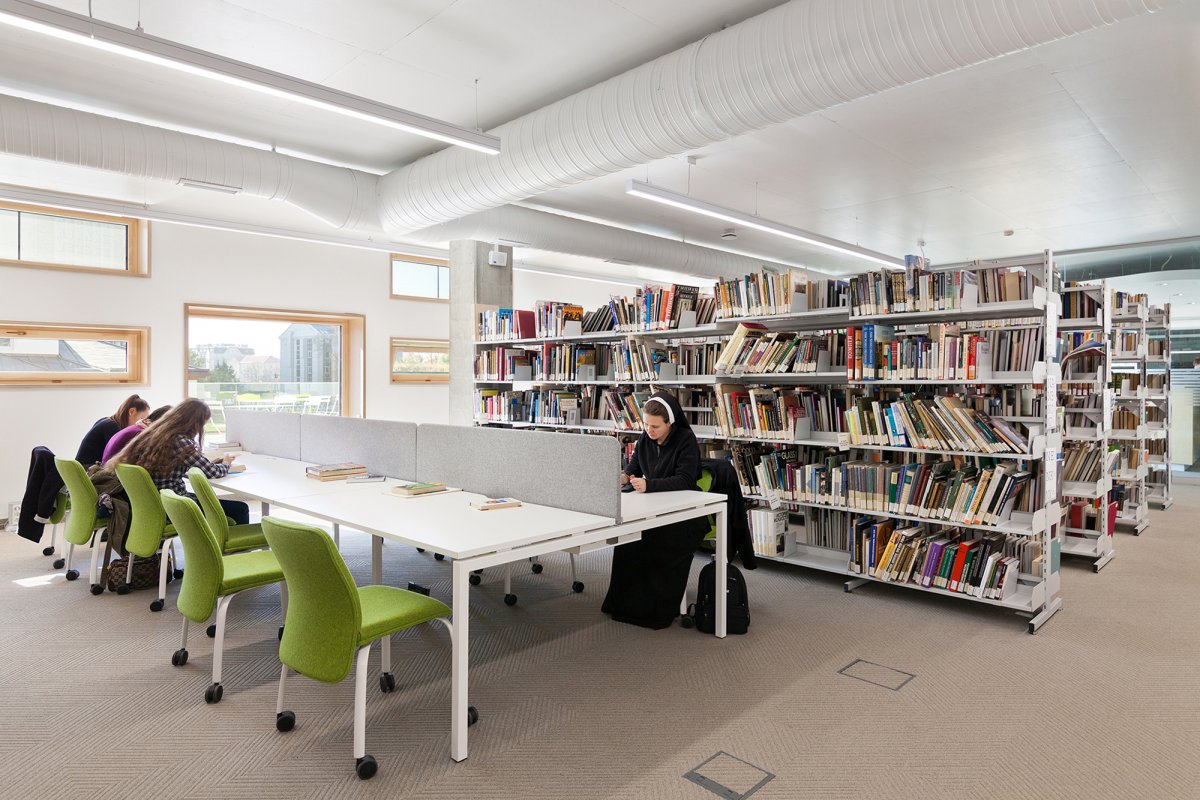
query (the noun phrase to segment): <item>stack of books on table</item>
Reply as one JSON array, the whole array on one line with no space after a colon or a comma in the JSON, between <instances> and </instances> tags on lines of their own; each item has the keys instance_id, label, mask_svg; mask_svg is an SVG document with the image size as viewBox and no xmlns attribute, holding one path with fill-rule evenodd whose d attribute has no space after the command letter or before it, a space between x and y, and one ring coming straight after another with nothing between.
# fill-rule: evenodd
<instances>
[{"instance_id":1,"label":"stack of books on table","mask_svg":"<svg viewBox=\"0 0 1200 800\"><path fill-rule=\"evenodd\" d=\"M323 481L341 480L354 475L367 475L367 470L364 465L349 462L310 466L305 469L307 477Z\"/></svg>"}]
</instances>

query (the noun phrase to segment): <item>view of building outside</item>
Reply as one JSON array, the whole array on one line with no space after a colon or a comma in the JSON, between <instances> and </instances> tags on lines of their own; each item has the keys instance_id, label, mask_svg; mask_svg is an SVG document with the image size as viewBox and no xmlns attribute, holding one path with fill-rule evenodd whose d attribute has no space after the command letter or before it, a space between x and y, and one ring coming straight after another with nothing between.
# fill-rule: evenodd
<instances>
[{"instance_id":1,"label":"view of building outside","mask_svg":"<svg viewBox=\"0 0 1200 800\"><path fill-rule=\"evenodd\" d=\"M188 395L204 399L213 410L213 421L207 433L210 438L217 439L224 432L224 411L230 407L291 413L339 414L341 410L341 327L333 325L193 316L188 319Z\"/></svg>"}]
</instances>

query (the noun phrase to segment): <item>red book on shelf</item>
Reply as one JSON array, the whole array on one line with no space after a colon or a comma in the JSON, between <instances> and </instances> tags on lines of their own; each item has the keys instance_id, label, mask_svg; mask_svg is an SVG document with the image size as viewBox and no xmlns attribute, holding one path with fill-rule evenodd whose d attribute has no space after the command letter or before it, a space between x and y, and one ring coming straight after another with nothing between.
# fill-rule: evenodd
<instances>
[{"instance_id":1,"label":"red book on shelf","mask_svg":"<svg viewBox=\"0 0 1200 800\"><path fill-rule=\"evenodd\" d=\"M1084 526L1084 505L1080 503L1072 503L1070 507L1069 518L1069 527L1081 530Z\"/></svg>"},{"instance_id":2,"label":"red book on shelf","mask_svg":"<svg viewBox=\"0 0 1200 800\"><path fill-rule=\"evenodd\" d=\"M536 338L536 329L534 312L530 310L513 310L514 332L514 338L521 339L532 338Z\"/></svg>"},{"instance_id":3,"label":"red book on shelf","mask_svg":"<svg viewBox=\"0 0 1200 800\"><path fill-rule=\"evenodd\" d=\"M967 553L975 542L961 542L958 546L958 550L953 565L948 588L951 591L959 591L959 585L966 559Z\"/></svg>"},{"instance_id":4,"label":"red book on shelf","mask_svg":"<svg viewBox=\"0 0 1200 800\"><path fill-rule=\"evenodd\" d=\"M1108 535L1112 536L1115 529L1117 513L1117 503L1113 502L1108 504Z\"/></svg>"}]
</instances>

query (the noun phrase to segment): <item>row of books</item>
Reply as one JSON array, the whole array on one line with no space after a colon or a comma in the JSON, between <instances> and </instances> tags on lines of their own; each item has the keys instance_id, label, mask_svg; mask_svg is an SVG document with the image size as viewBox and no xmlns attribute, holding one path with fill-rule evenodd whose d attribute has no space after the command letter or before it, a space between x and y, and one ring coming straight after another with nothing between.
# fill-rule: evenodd
<instances>
[{"instance_id":1,"label":"row of books","mask_svg":"<svg viewBox=\"0 0 1200 800\"><path fill-rule=\"evenodd\" d=\"M854 515L849 512L839 510L808 507L800 507L797 511L791 513L789 526L793 532L796 543L808 546L840 551L848 554L851 548L851 539Z\"/></svg>"},{"instance_id":2,"label":"row of books","mask_svg":"<svg viewBox=\"0 0 1200 800\"><path fill-rule=\"evenodd\" d=\"M968 394L965 399L977 412L986 414L990 417L1042 417L1044 406L1044 393L1030 386L1025 387L998 386L985 393L976 393Z\"/></svg>"},{"instance_id":3,"label":"row of books","mask_svg":"<svg viewBox=\"0 0 1200 800\"><path fill-rule=\"evenodd\" d=\"M1099 305L1094 293L1086 291L1078 291L1068 292L1064 291L1061 296L1061 318L1065 320L1084 319L1095 319L1099 311ZM1064 289L1079 286L1077 282L1067 281L1062 284Z\"/></svg>"},{"instance_id":4,"label":"row of books","mask_svg":"<svg viewBox=\"0 0 1200 800\"><path fill-rule=\"evenodd\" d=\"M1120 291L1113 291L1112 296L1112 305L1114 312L1121 312L1138 305L1146 306L1148 303L1148 296L1143 293L1131 293Z\"/></svg>"},{"instance_id":5,"label":"row of books","mask_svg":"<svg viewBox=\"0 0 1200 800\"><path fill-rule=\"evenodd\" d=\"M978 271L979 302L983 303L1002 302L1013 302L1032 299L1035 289L1040 284L1035 275L1022 268L992 268Z\"/></svg>"},{"instance_id":6,"label":"row of books","mask_svg":"<svg viewBox=\"0 0 1200 800\"><path fill-rule=\"evenodd\" d=\"M719 432L724 436L752 437L770 440L789 440L804 439L815 433L835 433L841 430L845 405L845 392L830 390L816 391L776 388L762 388L750 389L740 384L719 384L716 389L714 408Z\"/></svg>"},{"instance_id":7,"label":"row of books","mask_svg":"<svg viewBox=\"0 0 1200 800\"><path fill-rule=\"evenodd\" d=\"M581 305L552 301L537 301L534 310L536 331L535 336L539 338L559 337L582 332L584 311ZM573 323L578 323L578 328L567 327Z\"/></svg>"},{"instance_id":8,"label":"row of books","mask_svg":"<svg viewBox=\"0 0 1200 800\"><path fill-rule=\"evenodd\" d=\"M503 391L492 389L476 389L475 418L482 422L528 422L540 424L580 425L585 418L599 418L599 410L585 408L585 399L592 397L569 390L541 389L518 391Z\"/></svg>"},{"instance_id":9,"label":"row of books","mask_svg":"<svg viewBox=\"0 0 1200 800\"><path fill-rule=\"evenodd\" d=\"M1165 356L1166 348L1166 339L1161 339L1152 338L1147 340L1147 354L1150 356L1161 357Z\"/></svg>"},{"instance_id":10,"label":"row of books","mask_svg":"<svg viewBox=\"0 0 1200 800\"><path fill-rule=\"evenodd\" d=\"M845 410L845 443L852 445L881 445L924 449L977 451L987 453L1030 453L1030 438L1019 430L1025 425L992 418L968 406L958 396L938 395L924 400L907 393L892 403L859 397Z\"/></svg>"},{"instance_id":11,"label":"row of books","mask_svg":"<svg viewBox=\"0 0 1200 800\"><path fill-rule=\"evenodd\" d=\"M681 343L675 347L668 350L668 362L675 364L679 374L697 376L715 374L717 361L724 346L718 341L708 343Z\"/></svg>"},{"instance_id":12,"label":"row of books","mask_svg":"<svg viewBox=\"0 0 1200 800\"><path fill-rule=\"evenodd\" d=\"M620 332L667 330L679 327L679 322L683 312L696 311L696 324L707 324L712 318L701 320L701 311L711 311L712 304L706 303L704 309L700 307L700 296L698 286L672 284L665 286L650 285L637 289L633 298L615 296L610 299L609 306L612 329Z\"/></svg>"},{"instance_id":13,"label":"row of books","mask_svg":"<svg viewBox=\"0 0 1200 800\"><path fill-rule=\"evenodd\" d=\"M1117 456L1117 449L1115 445L1108 449L1098 446L1079 443L1069 443L1063 448L1062 459L1062 478L1066 481L1092 483L1100 480L1103 475L1110 473Z\"/></svg>"},{"instance_id":14,"label":"row of books","mask_svg":"<svg viewBox=\"0 0 1200 800\"><path fill-rule=\"evenodd\" d=\"M918 585L924 588L935 588L985 599L1004 600L1015 595L1024 560L1041 561L1040 544L997 533L975 538L967 531L931 531L924 525L899 525L893 521L862 518L856 524L850 570L883 581Z\"/></svg>"},{"instance_id":15,"label":"row of books","mask_svg":"<svg viewBox=\"0 0 1200 800\"><path fill-rule=\"evenodd\" d=\"M752 507L747 510L747 521L751 536L753 550L756 555L768 557L776 557L790 555L794 552L794 539L789 530L789 515L786 510Z\"/></svg>"},{"instance_id":16,"label":"row of books","mask_svg":"<svg viewBox=\"0 0 1200 800\"><path fill-rule=\"evenodd\" d=\"M1112 429L1114 432L1123 431L1131 432L1136 430L1142 422L1141 417L1130 409L1123 407L1118 407L1113 409L1112 424Z\"/></svg>"},{"instance_id":17,"label":"row of books","mask_svg":"<svg viewBox=\"0 0 1200 800\"><path fill-rule=\"evenodd\" d=\"M805 271L793 270L780 274L765 271L727 279L718 282L714 288L718 319L752 316L776 315L846 306L847 281L827 278L810 281Z\"/></svg>"},{"instance_id":18,"label":"row of books","mask_svg":"<svg viewBox=\"0 0 1200 800\"><path fill-rule=\"evenodd\" d=\"M799 374L829 371L832 364L844 364L846 357L846 334L838 330L817 334L800 334L789 332L768 333L764 326L756 323L739 323L718 356L715 366L719 373L734 374Z\"/></svg>"},{"instance_id":19,"label":"row of books","mask_svg":"<svg viewBox=\"0 0 1200 800\"><path fill-rule=\"evenodd\" d=\"M898 335L894 326L872 324L848 328L846 332L846 374L850 380L960 380L969 381L991 376L996 371L1029 372L1042 357L1042 328L1022 328L1011 330L984 330L977 332L964 332L957 325L941 324L922 326L922 332Z\"/></svg>"},{"instance_id":20,"label":"row of books","mask_svg":"<svg viewBox=\"0 0 1200 800\"><path fill-rule=\"evenodd\" d=\"M978 299L978 277L976 272L957 270L930 273L926 259L915 256L906 256L906 268L902 271L872 271L852 277L849 281L850 307L853 315L865 316L912 312L927 312L957 309L974 304Z\"/></svg>"}]
</instances>

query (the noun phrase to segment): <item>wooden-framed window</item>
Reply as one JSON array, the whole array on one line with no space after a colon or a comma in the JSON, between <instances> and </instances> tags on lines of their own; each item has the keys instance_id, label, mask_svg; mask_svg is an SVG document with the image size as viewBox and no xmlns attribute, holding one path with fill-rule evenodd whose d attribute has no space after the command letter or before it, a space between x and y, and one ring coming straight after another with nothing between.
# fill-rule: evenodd
<instances>
[{"instance_id":1,"label":"wooden-framed window","mask_svg":"<svg viewBox=\"0 0 1200 800\"><path fill-rule=\"evenodd\" d=\"M391 383L448 383L450 374L449 351L449 341L393 337L390 344Z\"/></svg>"},{"instance_id":2,"label":"wooden-framed window","mask_svg":"<svg viewBox=\"0 0 1200 800\"><path fill-rule=\"evenodd\" d=\"M398 299L412 299L437 302L449 302L449 260L397 254L391 254L391 297Z\"/></svg>"},{"instance_id":3,"label":"wooden-framed window","mask_svg":"<svg viewBox=\"0 0 1200 800\"><path fill-rule=\"evenodd\" d=\"M149 329L144 327L89 326L72 324L0 322L0 384L13 385L77 384L82 385L145 384L149 377Z\"/></svg>"},{"instance_id":4,"label":"wooden-framed window","mask_svg":"<svg viewBox=\"0 0 1200 800\"><path fill-rule=\"evenodd\" d=\"M144 220L4 202L0 202L0 265L77 271L121 275L144 276L147 272L143 249Z\"/></svg>"},{"instance_id":5,"label":"wooden-framed window","mask_svg":"<svg viewBox=\"0 0 1200 800\"><path fill-rule=\"evenodd\" d=\"M365 320L362 315L192 304L185 305L186 396L203 398L214 410L214 425L220 428L223 418L219 411L229 407L257 410L335 415L355 415L362 404L362 390L351 385L352 376L362 374L353 364L353 354L360 350Z\"/></svg>"}]
</instances>

